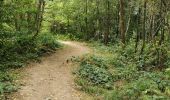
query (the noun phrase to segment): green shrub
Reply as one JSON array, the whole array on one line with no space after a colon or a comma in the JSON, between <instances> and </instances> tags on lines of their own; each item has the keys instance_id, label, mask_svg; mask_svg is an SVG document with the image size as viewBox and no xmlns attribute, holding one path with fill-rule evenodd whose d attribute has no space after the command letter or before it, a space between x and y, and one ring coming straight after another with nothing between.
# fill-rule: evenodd
<instances>
[{"instance_id":1,"label":"green shrub","mask_svg":"<svg viewBox=\"0 0 170 100\"><path fill-rule=\"evenodd\" d=\"M127 46L123 48L120 44L118 44L114 46L105 46L99 43L99 44L95 43L90 45L94 50L95 53L92 55L86 55L81 58L77 60L80 64L80 69L79 67L78 75L79 79L84 80L77 83L79 83L78 85L82 86L82 90L86 91L90 91L87 93L93 94L97 94L104 95L103 100L159 100L169 100L170 98L170 75L169 68L167 68L169 63L169 53L166 45L164 44L157 46L155 46L149 43L146 46L142 54L141 51L142 44L139 43L138 47L135 51L135 43L134 41L130 41L127 45ZM99 93L99 89L105 89L104 91ZM106 90L106 88L108 85L109 89L108 88ZM90 87L95 87L93 88Z\"/></svg>"},{"instance_id":2,"label":"green shrub","mask_svg":"<svg viewBox=\"0 0 170 100\"><path fill-rule=\"evenodd\" d=\"M107 62L106 59L101 58L103 57L92 55L85 55L87 56L82 59L80 59L81 65L86 65L87 64L94 65L101 68L107 69L108 68L108 64L105 62Z\"/></svg>"},{"instance_id":3,"label":"green shrub","mask_svg":"<svg viewBox=\"0 0 170 100\"><path fill-rule=\"evenodd\" d=\"M106 70L102 68L97 67L93 65L87 64L83 65L82 64L79 70L79 75L82 77L87 79L94 84L99 85L103 85L107 87L110 87L111 84L110 84L112 81L112 77L110 73Z\"/></svg>"},{"instance_id":4,"label":"green shrub","mask_svg":"<svg viewBox=\"0 0 170 100\"><path fill-rule=\"evenodd\" d=\"M168 61L169 63L168 57L167 48L166 44L158 45L156 46L150 43L147 43L143 52L141 52L141 48L142 44L139 43L139 45L137 49L135 49L135 43L132 39L126 46L123 50L121 45L115 45L114 48L115 49L114 53L116 53L115 59L113 61L113 65L114 63L115 67L126 67L126 65L132 64L136 64L135 67L137 67L139 70L152 71L156 69L158 69L162 70L168 67Z\"/></svg>"},{"instance_id":5,"label":"green shrub","mask_svg":"<svg viewBox=\"0 0 170 100\"><path fill-rule=\"evenodd\" d=\"M44 48L49 49L55 50L55 49L60 47L60 44L59 43L53 35L49 33L47 34L48 33L44 34L41 34L38 38L39 42L41 43Z\"/></svg>"},{"instance_id":6,"label":"green shrub","mask_svg":"<svg viewBox=\"0 0 170 100\"><path fill-rule=\"evenodd\" d=\"M35 52L37 45L37 41L33 40L34 39L30 36L25 36L27 37L23 36L20 36L22 37L18 37L16 41L15 46L13 50L13 52L17 52L19 54L23 54L31 52Z\"/></svg>"},{"instance_id":7,"label":"green shrub","mask_svg":"<svg viewBox=\"0 0 170 100\"><path fill-rule=\"evenodd\" d=\"M97 85L101 86L105 88L111 88L112 78L112 77L111 73L107 70L108 68L107 64L103 62L105 62L105 60L104 60L98 56L90 55L86 55L82 58L80 58L74 59L80 63L80 67L77 72L78 76L79 76L84 79L85 79L89 82L93 84L91 85Z\"/></svg>"},{"instance_id":8,"label":"green shrub","mask_svg":"<svg viewBox=\"0 0 170 100\"><path fill-rule=\"evenodd\" d=\"M0 46L0 69L2 70L10 68L15 68L22 67L26 61L28 61L30 59L36 59L43 54L47 52L50 52L55 50L55 49L60 47L60 44L56 41L55 37L49 34L42 34L37 37L39 38L34 38L30 35L24 36L26 35L22 35L18 36L16 32L16 35L7 39L3 40Z\"/></svg>"},{"instance_id":9,"label":"green shrub","mask_svg":"<svg viewBox=\"0 0 170 100\"><path fill-rule=\"evenodd\" d=\"M18 87L16 83L15 82L16 77L17 79L17 74L12 73L8 72L1 72L0 70L0 96L1 94L0 100L2 96L2 99L6 93L9 93L17 91Z\"/></svg>"}]
</instances>

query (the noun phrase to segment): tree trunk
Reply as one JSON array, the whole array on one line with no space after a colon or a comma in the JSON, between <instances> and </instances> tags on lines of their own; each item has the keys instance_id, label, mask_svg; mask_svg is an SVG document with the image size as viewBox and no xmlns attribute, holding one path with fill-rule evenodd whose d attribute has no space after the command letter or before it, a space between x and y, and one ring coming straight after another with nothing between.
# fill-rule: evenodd
<instances>
[{"instance_id":1,"label":"tree trunk","mask_svg":"<svg viewBox=\"0 0 170 100\"><path fill-rule=\"evenodd\" d=\"M41 26L43 19L43 15L45 7L45 1L43 0L39 0L37 9L36 20L35 18L36 22L36 28L35 26L36 30L36 34L33 36L36 37L40 31Z\"/></svg>"},{"instance_id":2,"label":"tree trunk","mask_svg":"<svg viewBox=\"0 0 170 100\"><path fill-rule=\"evenodd\" d=\"M86 41L89 37L89 36L88 33L89 35L88 30L88 17L87 19L88 11L88 0L86 0L85 5L85 26L86 30L85 28L86 37Z\"/></svg>"},{"instance_id":3,"label":"tree trunk","mask_svg":"<svg viewBox=\"0 0 170 100\"><path fill-rule=\"evenodd\" d=\"M121 36L121 41L124 45L126 43L125 36L125 1L123 0L119 0L120 6L120 13L119 14L120 18L119 25L119 29Z\"/></svg>"},{"instance_id":4,"label":"tree trunk","mask_svg":"<svg viewBox=\"0 0 170 100\"><path fill-rule=\"evenodd\" d=\"M143 44L141 49L141 53L142 55L145 47L146 33L146 13L147 1L145 0L144 3L144 12L143 25L143 36L142 34Z\"/></svg>"},{"instance_id":5,"label":"tree trunk","mask_svg":"<svg viewBox=\"0 0 170 100\"><path fill-rule=\"evenodd\" d=\"M105 1L107 2L107 22L106 31L104 35L104 43L107 44L108 44L108 42L110 31L110 4L109 0Z\"/></svg>"},{"instance_id":6,"label":"tree trunk","mask_svg":"<svg viewBox=\"0 0 170 100\"><path fill-rule=\"evenodd\" d=\"M140 18L141 13L141 9L140 7L137 15L137 18L136 23L137 21L137 25L136 29L137 27L136 38L135 51L136 52L137 52L138 44L138 43L140 39L140 32L141 34L140 29L140 22L141 24L140 20L141 16Z\"/></svg>"}]
</instances>

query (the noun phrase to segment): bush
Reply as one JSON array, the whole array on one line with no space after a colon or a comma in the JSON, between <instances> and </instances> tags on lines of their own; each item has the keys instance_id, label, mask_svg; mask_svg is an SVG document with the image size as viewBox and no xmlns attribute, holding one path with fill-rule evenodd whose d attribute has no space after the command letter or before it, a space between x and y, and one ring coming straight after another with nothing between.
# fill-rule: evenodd
<instances>
[{"instance_id":1,"label":"bush","mask_svg":"<svg viewBox=\"0 0 170 100\"><path fill-rule=\"evenodd\" d=\"M101 68L107 69L108 67L107 63L105 62L107 62L106 59L101 58L103 57L92 55L85 55L87 56L82 59L81 59L80 63L81 61L81 65L86 65L87 64L94 65Z\"/></svg>"},{"instance_id":2,"label":"bush","mask_svg":"<svg viewBox=\"0 0 170 100\"><path fill-rule=\"evenodd\" d=\"M49 34L45 33L47 34L41 34L38 38L39 42L41 43L44 48L48 49L55 50L55 49L60 47L60 44L59 43L53 35L48 33Z\"/></svg>"},{"instance_id":3,"label":"bush","mask_svg":"<svg viewBox=\"0 0 170 100\"><path fill-rule=\"evenodd\" d=\"M154 46L156 45L150 44L151 43L146 44L145 48L143 52L141 52L141 45L143 44L139 44L139 46L135 51L135 43L134 41L130 41L132 42L128 43L126 47L122 49L121 46L122 45L116 45L115 48L115 52L113 52L117 54L117 57L116 55L115 60L113 62L114 65L118 67L126 67L126 65L132 64L136 64L136 65L138 69L139 70L152 71L156 69L163 70L168 67L167 62L168 64L168 55L167 51L168 51L165 44L161 45Z\"/></svg>"},{"instance_id":4,"label":"bush","mask_svg":"<svg viewBox=\"0 0 170 100\"><path fill-rule=\"evenodd\" d=\"M0 52L0 69L2 70L10 68L15 68L23 66L25 62L29 60L30 59L36 59L43 54L47 52L51 52L55 50L55 49L60 47L60 45L52 35L48 34L42 34L38 36L38 38L33 39L33 37L28 35L29 36L22 35L18 37L17 35L12 37L9 39L7 39L3 40L0 46L1 47Z\"/></svg>"},{"instance_id":5,"label":"bush","mask_svg":"<svg viewBox=\"0 0 170 100\"><path fill-rule=\"evenodd\" d=\"M111 74L107 71L105 69L101 68L88 64L84 65L81 65L81 68L79 70L79 75L82 77L86 78L91 82L97 85L103 85L107 86L108 85L112 82L112 78Z\"/></svg>"},{"instance_id":6,"label":"bush","mask_svg":"<svg viewBox=\"0 0 170 100\"><path fill-rule=\"evenodd\" d=\"M99 85L102 86L106 88L110 88L111 86L112 80L112 76L110 72L105 69L108 69L108 67L104 62L104 60L99 57L92 55L94 56L87 56L79 61L80 63L80 67L77 74L81 77L86 79L91 83L95 85Z\"/></svg>"},{"instance_id":7,"label":"bush","mask_svg":"<svg viewBox=\"0 0 170 100\"><path fill-rule=\"evenodd\" d=\"M6 93L9 93L17 91L18 87L16 83L15 84L15 80L17 76L18 75L13 73L7 72L1 72L0 70L0 95L1 95L0 99L5 100L3 98Z\"/></svg>"}]
</instances>

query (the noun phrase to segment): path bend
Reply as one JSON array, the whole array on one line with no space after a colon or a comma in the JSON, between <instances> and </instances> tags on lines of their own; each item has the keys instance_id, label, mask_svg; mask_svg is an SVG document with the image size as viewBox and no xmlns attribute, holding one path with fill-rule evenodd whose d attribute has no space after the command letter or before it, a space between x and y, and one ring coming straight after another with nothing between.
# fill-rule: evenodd
<instances>
[{"instance_id":1,"label":"path bend","mask_svg":"<svg viewBox=\"0 0 170 100\"><path fill-rule=\"evenodd\" d=\"M84 44L77 42L66 41L62 41L60 42L66 45L66 47L60 50L57 50L56 53L55 53L48 57L43 57L41 63L34 63L30 64L27 68L24 68L22 73L26 74L22 80L23 84L24 84L16 95L14 100L82 100L82 98L81 94L77 91L76 92L75 85L73 79L72 72L72 68L68 63L67 65L67 60L73 56L80 56L89 52L89 50Z\"/></svg>"}]
</instances>

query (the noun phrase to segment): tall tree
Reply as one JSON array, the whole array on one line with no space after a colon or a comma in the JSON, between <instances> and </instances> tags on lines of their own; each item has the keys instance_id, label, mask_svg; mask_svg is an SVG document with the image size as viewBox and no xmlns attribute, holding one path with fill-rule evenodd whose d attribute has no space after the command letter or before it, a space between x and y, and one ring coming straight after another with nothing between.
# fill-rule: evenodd
<instances>
[{"instance_id":1,"label":"tall tree","mask_svg":"<svg viewBox=\"0 0 170 100\"><path fill-rule=\"evenodd\" d=\"M125 27L125 1L123 0L119 0L120 7L120 11L119 16L120 16L119 25L119 29L121 36L121 41L124 45L126 43L125 34L125 30L126 32Z\"/></svg>"},{"instance_id":2,"label":"tall tree","mask_svg":"<svg viewBox=\"0 0 170 100\"><path fill-rule=\"evenodd\" d=\"M36 20L35 18L36 22L36 25L35 23L36 27L36 32L35 36L37 36L40 31L41 25L43 20L43 16L45 7L45 1L43 0L39 0L37 6Z\"/></svg>"}]
</instances>

